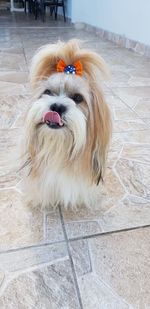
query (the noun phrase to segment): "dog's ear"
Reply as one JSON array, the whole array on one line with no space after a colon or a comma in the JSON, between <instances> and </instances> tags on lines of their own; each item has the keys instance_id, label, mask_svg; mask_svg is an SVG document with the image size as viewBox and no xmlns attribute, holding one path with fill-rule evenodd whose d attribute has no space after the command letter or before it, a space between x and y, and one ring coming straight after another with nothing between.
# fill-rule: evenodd
<instances>
[{"instance_id":1,"label":"dog's ear","mask_svg":"<svg viewBox=\"0 0 150 309\"><path fill-rule=\"evenodd\" d=\"M91 113L90 114L91 120L90 118L91 127L90 129L93 136L92 153L91 161L92 167L93 176L94 180L97 185L99 184L100 180L103 180L103 176L105 168L105 164L107 153L109 143L111 134L111 121L110 112L108 107L105 101L102 91L95 84L92 90L92 98L93 96L92 108L93 112Z\"/></svg>"},{"instance_id":2,"label":"dog's ear","mask_svg":"<svg viewBox=\"0 0 150 309\"><path fill-rule=\"evenodd\" d=\"M104 78L109 76L109 72L106 65L104 61L99 54L92 51L81 49L79 58L83 65L85 78L89 81L89 83L91 90L91 103L89 106L89 117L87 138L87 142L86 159L87 165L91 170L92 179L97 185L103 178L105 168L105 164L109 142L112 130L110 112L104 97L103 92L101 88L101 83Z\"/></svg>"}]
</instances>

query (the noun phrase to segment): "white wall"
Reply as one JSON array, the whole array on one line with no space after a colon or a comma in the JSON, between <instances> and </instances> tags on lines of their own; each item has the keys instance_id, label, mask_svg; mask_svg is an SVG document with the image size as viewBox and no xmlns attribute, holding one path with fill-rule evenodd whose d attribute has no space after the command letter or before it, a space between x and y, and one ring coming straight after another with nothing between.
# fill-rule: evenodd
<instances>
[{"instance_id":1,"label":"white wall","mask_svg":"<svg viewBox=\"0 0 150 309\"><path fill-rule=\"evenodd\" d=\"M84 22L103 29L119 34L124 35L128 38L137 41L141 42L145 44L150 45L150 0L88 0L72 0L72 18L72 22ZM66 0L70 2L71 0Z\"/></svg>"}]
</instances>

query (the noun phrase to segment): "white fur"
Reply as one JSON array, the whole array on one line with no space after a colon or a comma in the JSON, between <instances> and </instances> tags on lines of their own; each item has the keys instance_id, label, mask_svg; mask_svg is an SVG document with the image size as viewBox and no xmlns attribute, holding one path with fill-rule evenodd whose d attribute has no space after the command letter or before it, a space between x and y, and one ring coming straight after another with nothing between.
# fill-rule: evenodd
<instances>
[{"instance_id":1,"label":"white fur","mask_svg":"<svg viewBox=\"0 0 150 309\"><path fill-rule=\"evenodd\" d=\"M98 187L94 185L90 186L87 184L85 179L81 179L81 177L76 178L71 176L66 175L65 170L60 173L56 170L46 170L41 174L39 178L34 181L30 181L30 179L26 179L25 188L28 193L27 199L30 203L31 200L34 207L39 205L43 208L49 206L55 207L62 204L65 208L70 207L74 209L83 204L88 207L92 207L95 205L98 195L99 191Z\"/></svg>"}]
</instances>

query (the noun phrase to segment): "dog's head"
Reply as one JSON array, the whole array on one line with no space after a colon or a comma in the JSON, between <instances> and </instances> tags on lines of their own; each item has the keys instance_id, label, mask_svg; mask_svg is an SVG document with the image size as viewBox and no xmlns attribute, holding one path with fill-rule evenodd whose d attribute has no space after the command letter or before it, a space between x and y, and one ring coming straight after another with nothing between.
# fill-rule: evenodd
<instances>
[{"instance_id":1,"label":"dog's head","mask_svg":"<svg viewBox=\"0 0 150 309\"><path fill-rule=\"evenodd\" d=\"M101 57L97 54L88 50L82 49L76 40L72 40L67 43L58 42L57 44L43 46L34 57L32 62L30 78L32 86L34 90L34 101L28 113L26 121L26 145L28 154L32 163L32 169L37 172L43 165L52 167L54 165L58 167L70 169L74 167L80 173L87 176L90 181L98 183L102 176L105 163L106 153L111 131L111 125L109 111L103 96L100 85L102 73L105 73L105 64Z\"/></svg>"}]
</instances>

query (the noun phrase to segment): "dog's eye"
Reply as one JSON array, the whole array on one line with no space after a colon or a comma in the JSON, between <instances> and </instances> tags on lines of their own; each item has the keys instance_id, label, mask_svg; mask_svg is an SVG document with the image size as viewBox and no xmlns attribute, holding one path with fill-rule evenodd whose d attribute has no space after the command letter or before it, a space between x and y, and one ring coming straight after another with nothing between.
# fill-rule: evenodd
<instances>
[{"instance_id":1,"label":"dog's eye","mask_svg":"<svg viewBox=\"0 0 150 309\"><path fill-rule=\"evenodd\" d=\"M83 96L80 94L77 93L73 95L72 98L75 102L77 104L81 103L83 100Z\"/></svg>"},{"instance_id":2,"label":"dog's eye","mask_svg":"<svg viewBox=\"0 0 150 309\"><path fill-rule=\"evenodd\" d=\"M42 93L48 95L52 95L52 92L48 89L47 89Z\"/></svg>"}]
</instances>

